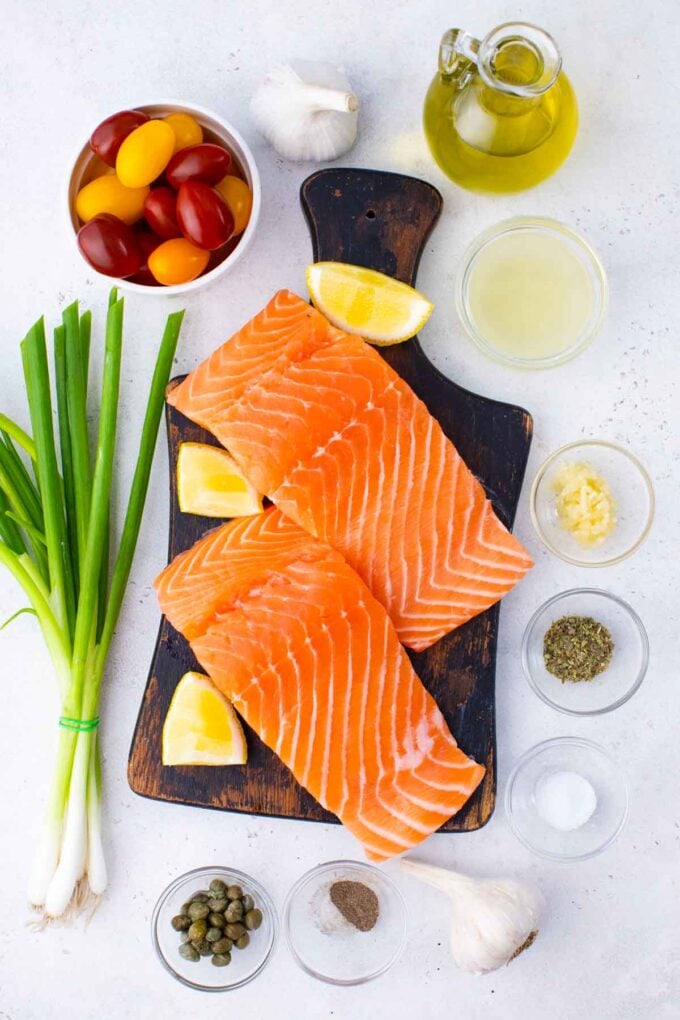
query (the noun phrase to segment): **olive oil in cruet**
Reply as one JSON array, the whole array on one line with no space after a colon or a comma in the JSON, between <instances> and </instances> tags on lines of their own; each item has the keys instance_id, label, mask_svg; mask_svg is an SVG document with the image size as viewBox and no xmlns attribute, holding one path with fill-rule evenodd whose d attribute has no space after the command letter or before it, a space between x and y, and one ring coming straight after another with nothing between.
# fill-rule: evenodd
<instances>
[{"instance_id":1,"label":"olive oil in cruet","mask_svg":"<svg viewBox=\"0 0 680 1020\"><path fill-rule=\"evenodd\" d=\"M439 68L429 88L424 104L424 129L432 154L443 171L457 184L475 191L505 193L529 188L552 174L566 158L573 144L578 124L577 102L569 80L563 71L560 53L553 39L541 29L522 23L509 23L492 30L480 43L462 30L454 29L444 33L439 52Z\"/></svg>"}]
</instances>

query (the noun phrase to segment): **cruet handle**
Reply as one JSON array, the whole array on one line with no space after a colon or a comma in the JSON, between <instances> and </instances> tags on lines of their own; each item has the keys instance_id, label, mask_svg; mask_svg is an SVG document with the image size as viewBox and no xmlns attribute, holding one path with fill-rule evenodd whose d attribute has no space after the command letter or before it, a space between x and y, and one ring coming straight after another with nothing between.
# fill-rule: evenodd
<instances>
[{"instance_id":1,"label":"cruet handle","mask_svg":"<svg viewBox=\"0 0 680 1020\"><path fill-rule=\"evenodd\" d=\"M461 76L466 77L477 64L477 58L480 42L463 29L449 29L442 37L439 50L439 71L443 77L459 79Z\"/></svg>"}]
</instances>

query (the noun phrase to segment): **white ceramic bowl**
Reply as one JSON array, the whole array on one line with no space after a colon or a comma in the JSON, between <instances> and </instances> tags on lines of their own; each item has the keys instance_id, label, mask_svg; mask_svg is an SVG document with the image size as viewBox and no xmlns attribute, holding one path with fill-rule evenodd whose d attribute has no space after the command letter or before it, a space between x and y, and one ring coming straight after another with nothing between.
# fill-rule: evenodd
<instances>
[{"instance_id":1,"label":"white ceramic bowl","mask_svg":"<svg viewBox=\"0 0 680 1020\"><path fill-rule=\"evenodd\" d=\"M172 286L151 286L103 275L105 279L128 291L144 294L175 296L198 290L226 273L245 253L253 237L259 217L261 202L260 178L254 158L247 144L238 131L230 124L211 111L197 105L168 100L154 103L136 104L128 108L145 111L151 117L160 117L179 112L189 114L198 121L204 131L204 141L222 144L227 148L238 165L252 193L253 201L249 222L243 234L226 244L226 256L213 267L194 280L186 283ZM103 170L103 164L92 151L87 140L79 149L69 171L67 190L67 212L69 228L73 235L73 244L80 225L75 209L76 196L81 187Z\"/></svg>"}]
</instances>

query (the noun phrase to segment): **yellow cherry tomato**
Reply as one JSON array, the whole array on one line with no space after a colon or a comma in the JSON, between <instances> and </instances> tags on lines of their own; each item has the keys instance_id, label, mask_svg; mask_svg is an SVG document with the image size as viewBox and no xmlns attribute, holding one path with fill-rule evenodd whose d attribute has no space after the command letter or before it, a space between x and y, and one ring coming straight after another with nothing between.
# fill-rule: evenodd
<instances>
[{"instance_id":1,"label":"yellow cherry tomato","mask_svg":"<svg viewBox=\"0 0 680 1020\"><path fill-rule=\"evenodd\" d=\"M148 257L148 268L158 283L168 286L185 283L196 279L205 269L209 260L210 252L200 248L184 238L175 238L166 241L159 245Z\"/></svg>"},{"instance_id":2,"label":"yellow cherry tomato","mask_svg":"<svg viewBox=\"0 0 680 1020\"><path fill-rule=\"evenodd\" d=\"M174 152L202 143L203 139L203 132L201 126L193 117L188 114L179 112L168 115L164 118L165 123L169 124L173 131L175 136L175 141Z\"/></svg>"},{"instance_id":3,"label":"yellow cherry tomato","mask_svg":"<svg viewBox=\"0 0 680 1020\"><path fill-rule=\"evenodd\" d=\"M115 174L111 171L91 181L80 190L76 198L76 212L84 223L103 213L112 214L130 225L136 222L142 217L144 202L150 190L148 187L128 188L123 185Z\"/></svg>"},{"instance_id":4,"label":"yellow cherry tomato","mask_svg":"<svg viewBox=\"0 0 680 1020\"><path fill-rule=\"evenodd\" d=\"M142 124L127 136L120 147L116 160L116 173L122 184L129 188L137 188L151 184L164 170L173 153L175 144L175 135L173 129L163 120L155 119Z\"/></svg>"},{"instance_id":5,"label":"yellow cherry tomato","mask_svg":"<svg viewBox=\"0 0 680 1020\"><path fill-rule=\"evenodd\" d=\"M246 182L240 178L233 175L226 175L215 187L228 206L234 218L235 224L233 234L237 235L243 232L249 220L252 207L252 194Z\"/></svg>"}]
</instances>

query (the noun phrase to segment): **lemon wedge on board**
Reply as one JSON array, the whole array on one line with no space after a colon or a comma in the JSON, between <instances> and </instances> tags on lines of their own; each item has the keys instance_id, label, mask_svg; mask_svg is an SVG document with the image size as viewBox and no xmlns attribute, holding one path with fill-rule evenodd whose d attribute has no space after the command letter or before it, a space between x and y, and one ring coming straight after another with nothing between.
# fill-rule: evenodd
<instances>
[{"instance_id":1,"label":"lemon wedge on board","mask_svg":"<svg viewBox=\"0 0 680 1020\"><path fill-rule=\"evenodd\" d=\"M359 266L330 261L313 263L306 269L306 282L314 305L333 325L350 333L357 334L375 345L389 345L402 342L414 336L428 320L434 305L415 289L382 273Z\"/></svg>"},{"instance_id":2,"label":"lemon wedge on board","mask_svg":"<svg viewBox=\"0 0 680 1020\"><path fill-rule=\"evenodd\" d=\"M177 487L179 507L182 512L210 517L227 518L246 516L263 512L262 498L243 476L235 461L226 450L205 444L186 442L180 445L177 463Z\"/></svg>"},{"instance_id":3,"label":"lemon wedge on board","mask_svg":"<svg viewBox=\"0 0 680 1020\"><path fill-rule=\"evenodd\" d=\"M244 733L239 719L232 705L213 684L207 676L196 672L188 672L180 680L173 695L164 724L162 738L162 762L164 766L189 765L207 765L212 766L238 764L245 764L247 759L247 747Z\"/></svg>"}]
</instances>

